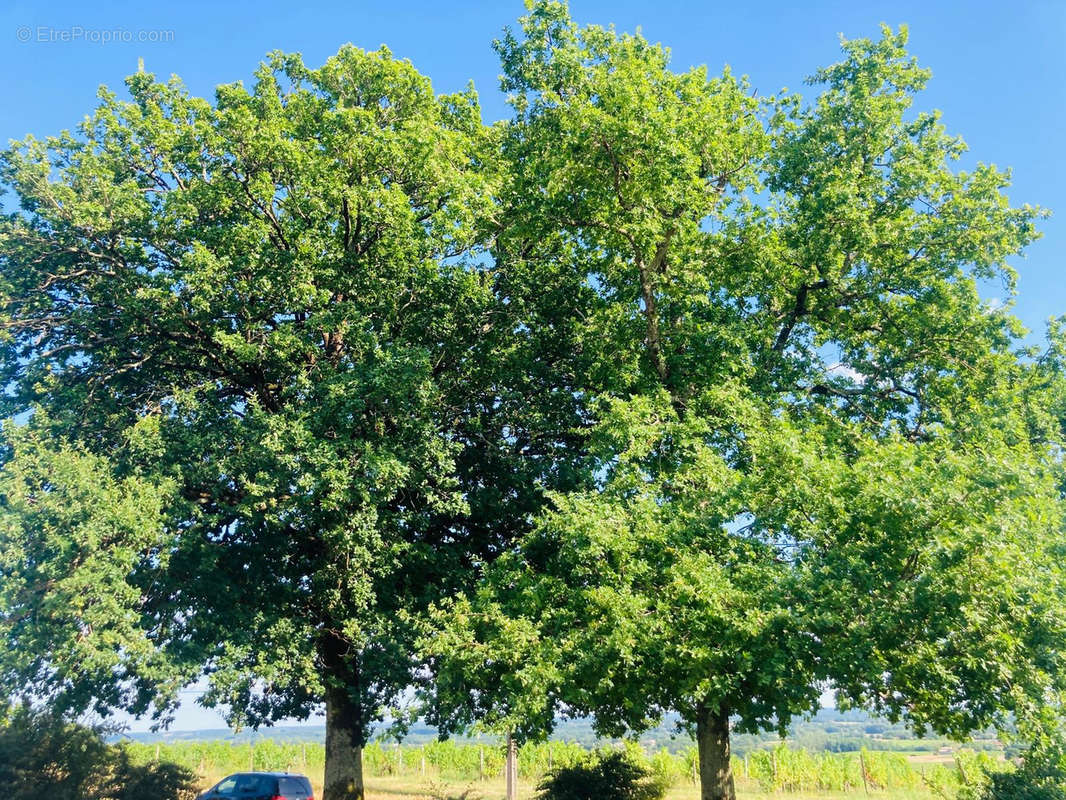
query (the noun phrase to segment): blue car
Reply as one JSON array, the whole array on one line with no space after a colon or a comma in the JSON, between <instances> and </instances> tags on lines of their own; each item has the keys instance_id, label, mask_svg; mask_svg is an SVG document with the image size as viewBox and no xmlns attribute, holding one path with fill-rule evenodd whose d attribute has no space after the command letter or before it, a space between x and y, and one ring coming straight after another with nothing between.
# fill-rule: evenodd
<instances>
[{"instance_id":1,"label":"blue car","mask_svg":"<svg viewBox=\"0 0 1066 800\"><path fill-rule=\"evenodd\" d=\"M314 800L311 783L307 777L298 774L269 772L249 772L229 775L213 787L198 795L197 800Z\"/></svg>"}]
</instances>

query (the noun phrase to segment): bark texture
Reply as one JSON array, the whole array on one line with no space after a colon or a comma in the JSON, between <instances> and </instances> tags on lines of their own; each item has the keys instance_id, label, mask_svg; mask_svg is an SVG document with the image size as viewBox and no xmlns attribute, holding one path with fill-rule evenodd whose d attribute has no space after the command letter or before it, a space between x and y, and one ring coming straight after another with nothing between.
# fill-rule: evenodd
<instances>
[{"instance_id":1,"label":"bark texture","mask_svg":"<svg viewBox=\"0 0 1066 800\"><path fill-rule=\"evenodd\" d=\"M507 748L505 768L506 778L506 800L516 800L517 796L517 748L516 743L511 734L507 734Z\"/></svg>"},{"instance_id":2,"label":"bark texture","mask_svg":"<svg viewBox=\"0 0 1066 800\"><path fill-rule=\"evenodd\" d=\"M731 766L731 748L728 710L720 707L701 707L697 712L696 728L701 792L701 800L736 800L735 784Z\"/></svg>"},{"instance_id":3,"label":"bark texture","mask_svg":"<svg viewBox=\"0 0 1066 800\"><path fill-rule=\"evenodd\" d=\"M329 687L326 692L326 727L324 783L323 800L364 800L365 796L362 765L362 722L359 708L352 702L347 690L342 687Z\"/></svg>"}]
</instances>

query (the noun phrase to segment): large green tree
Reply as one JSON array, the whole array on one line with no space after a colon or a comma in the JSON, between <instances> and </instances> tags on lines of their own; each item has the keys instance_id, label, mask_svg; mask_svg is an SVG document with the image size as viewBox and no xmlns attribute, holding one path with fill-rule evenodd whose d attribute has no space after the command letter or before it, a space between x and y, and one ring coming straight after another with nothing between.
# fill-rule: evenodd
<instances>
[{"instance_id":1,"label":"large green tree","mask_svg":"<svg viewBox=\"0 0 1066 800\"><path fill-rule=\"evenodd\" d=\"M206 679L205 704L227 706L233 724L258 725L326 708L326 800L363 796L360 751L374 723L420 675L412 644L421 608L464 583L528 524L544 486L571 486L579 473L564 467L580 408L571 390L554 391L525 364L534 359L550 379L567 370L549 368L570 351L559 324L544 338L525 322L539 295L502 289L481 249L498 234L494 132L482 125L474 92L439 97L409 62L347 46L318 70L306 68L299 57L275 54L258 70L253 86L222 85L213 102L190 96L176 79L163 83L142 72L128 79L131 101L102 90L100 107L73 133L19 142L3 155L3 182L21 206L0 222L0 293L5 417L32 409L31 432L11 429L4 470L0 681L6 693L24 692L68 710L123 708L167 720L182 686ZM565 297L551 313L567 317Z\"/></svg>"},{"instance_id":2,"label":"large green tree","mask_svg":"<svg viewBox=\"0 0 1066 800\"><path fill-rule=\"evenodd\" d=\"M517 232L570 247L569 266L593 292L576 336L590 367L577 381L597 421L590 443L596 487L560 494L518 548L493 563L477 593L442 608L443 633L426 638L439 670L435 712L447 726L481 719L533 735L550 727L556 713L591 713L604 733L639 730L669 711L677 711L697 736L703 798L732 800L729 731L779 727L818 707L821 686L832 683L842 706L858 706L957 736L1060 698L1064 623L1061 485L1061 377L1052 357L1034 360L1019 350L1020 327L1007 311L980 299L978 281L998 279L1012 293L1015 275L1006 262L1034 238L1038 210L1007 204L1007 175L987 165L965 173L951 165L965 150L932 113L914 113L911 102L930 76L905 51L906 31L843 43L843 59L811 79L824 88L812 106L790 95L761 106L737 78L669 70L667 51L638 37L574 25L562 3L540 2L497 46L515 111L501 150L516 174L507 200Z\"/></svg>"}]
</instances>

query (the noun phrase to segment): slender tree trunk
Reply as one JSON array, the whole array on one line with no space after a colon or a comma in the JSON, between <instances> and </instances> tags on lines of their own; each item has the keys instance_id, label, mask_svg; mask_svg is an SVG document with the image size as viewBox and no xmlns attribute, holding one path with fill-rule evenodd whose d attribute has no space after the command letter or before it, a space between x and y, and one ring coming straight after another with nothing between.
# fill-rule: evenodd
<instances>
[{"instance_id":1,"label":"slender tree trunk","mask_svg":"<svg viewBox=\"0 0 1066 800\"><path fill-rule=\"evenodd\" d=\"M517 749L516 744L510 732L508 732L506 742L506 757L505 761L506 785L506 800L516 800L517 796Z\"/></svg>"},{"instance_id":2,"label":"slender tree trunk","mask_svg":"<svg viewBox=\"0 0 1066 800\"><path fill-rule=\"evenodd\" d=\"M344 687L328 687L326 691L326 721L325 766L323 800L364 800L365 795L362 764L363 729L360 710Z\"/></svg>"},{"instance_id":3,"label":"slender tree trunk","mask_svg":"<svg viewBox=\"0 0 1066 800\"><path fill-rule=\"evenodd\" d=\"M696 728L701 794L701 800L736 800L735 784L731 766L731 753L728 709L720 707L709 707L701 706L697 712Z\"/></svg>"}]
</instances>

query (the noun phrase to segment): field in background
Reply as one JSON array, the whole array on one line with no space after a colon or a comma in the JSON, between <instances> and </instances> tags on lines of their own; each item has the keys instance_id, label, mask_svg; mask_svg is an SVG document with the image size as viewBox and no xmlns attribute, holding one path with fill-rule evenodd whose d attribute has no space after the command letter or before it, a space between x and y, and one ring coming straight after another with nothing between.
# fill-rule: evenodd
<instances>
[{"instance_id":1,"label":"field in background","mask_svg":"<svg viewBox=\"0 0 1066 800\"><path fill-rule=\"evenodd\" d=\"M919 738L901 722L895 723L855 710L842 712L832 708L823 708L810 717L793 719L785 741L793 748L810 751L856 752L861 749L935 755L958 749L959 744L943 738L925 737ZM267 738L281 742L324 742L324 726L287 726L281 725L257 732L248 730L236 733L228 729L153 732L130 732L124 736L137 741L208 741L247 742ZM679 752L692 746L692 738L678 729L679 719L675 714L668 714L661 723L640 735L639 742L648 753L661 749ZM556 720L551 740L575 742L591 749L603 745L605 740L594 730L591 718ZM740 755L776 746L781 740L776 730L756 734L734 733L732 737L732 752ZM1017 756L1017 748L1000 741L994 730L978 732L965 748L1001 753L1007 747ZM417 723L408 729L403 740L405 745L424 745L437 740L438 732L432 727ZM496 742L491 736L478 739L457 739L482 744ZM387 726L374 732L387 737Z\"/></svg>"},{"instance_id":2,"label":"field in background","mask_svg":"<svg viewBox=\"0 0 1066 800\"><path fill-rule=\"evenodd\" d=\"M885 800L954 797L963 776L984 767L996 768L1004 762L988 752L961 751L951 756L911 755L893 752L812 752L781 745L733 758L739 793L747 799L786 794L793 800L876 796ZM424 798L456 796L469 789L468 800L479 797L489 800L504 797L503 752L501 746L436 741L417 746L392 746L374 742L364 750L364 766L369 798ZM195 771L205 789L229 773L252 770L291 771L309 775L320 797L325 752L321 743L265 740L233 744L221 741L152 743L130 742L125 745L135 762L172 761ZM694 800L699 796L695 780L695 749L689 748L673 752L662 749L651 752L632 742L625 747L669 787L668 800ZM522 796L529 796L540 778L553 768L573 764L585 757L589 749L575 742L552 741L521 746L517 762Z\"/></svg>"},{"instance_id":3,"label":"field in background","mask_svg":"<svg viewBox=\"0 0 1066 800\"><path fill-rule=\"evenodd\" d=\"M372 777L367 779L367 800L440 800L444 798L457 798L467 791L465 800L505 800L505 784L501 778L472 782L411 777ZM934 792L927 787L909 790L883 790L871 789L868 794L861 788L846 792L817 791L813 792L766 792L740 777L737 786L740 800L768 800L772 798L792 800L852 800L869 797L879 800L944 800L945 796ZM691 782L669 788L665 800L699 800L699 788ZM306 773L311 779L317 799L322 797L322 770L318 769ZM520 778L519 797L527 800L535 794L535 784ZM199 785L201 789L209 788L228 773L222 772L215 775L205 776Z\"/></svg>"}]
</instances>

